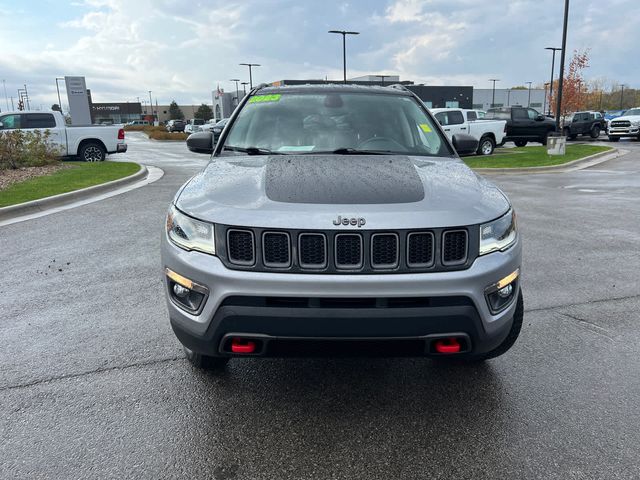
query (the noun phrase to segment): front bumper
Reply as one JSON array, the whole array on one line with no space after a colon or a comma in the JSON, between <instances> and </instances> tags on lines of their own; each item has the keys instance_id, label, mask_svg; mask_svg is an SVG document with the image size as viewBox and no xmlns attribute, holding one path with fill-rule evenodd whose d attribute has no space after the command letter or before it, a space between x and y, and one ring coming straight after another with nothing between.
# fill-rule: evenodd
<instances>
[{"instance_id":1,"label":"front bumper","mask_svg":"<svg viewBox=\"0 0 640 480\"><path fill-rule=\"evenodd\" d=\"M172 328L181 342L190 349L207 355L223 355L221 348L223 338L230 333L263 335L270 338L311 339L417 339L436 334L459 332L470 337L472 353L483 353L491 350L501 343L508 334L516 308L515 300L503 311L492 315L485 298L485 289L521 266L521 241L505 252L497 252L477 258L470 269L459 271L405 274L340 275L249 272L227 269L217 257L197 252L187 252L175 246L163 234L162 247L162 265L208 288L210 292L198 314L191 314L179 307L166 295ZM324 308L319 305L265 303L265 299L390 299L421 298L430 300L403 308L386 308L386 303L373 305L334 305ZM515 285L515 299L519 290L519 280ZM168 293L167 277L164 290Z\"/></svg>"},{"instance_id":2,"label":"front bumper","mask_svg":"<svg viewBox=\"0 0 640 480\"><path fill-rule=\"evenodd\" d=\"M608 135L614 137L636 137L640 136L640 126L633 126L629 127L609 127L608 131Z\"/></svg>"}]
</instances>

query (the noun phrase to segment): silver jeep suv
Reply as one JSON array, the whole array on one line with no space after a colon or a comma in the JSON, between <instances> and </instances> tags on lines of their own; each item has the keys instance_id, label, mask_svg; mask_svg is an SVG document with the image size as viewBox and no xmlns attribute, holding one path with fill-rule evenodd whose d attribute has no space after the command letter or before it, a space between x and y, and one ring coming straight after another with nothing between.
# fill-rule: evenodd
<instances>
[{"instance_id":1,"label":"silver jeep suv","mask_svg":"<svg viewBox=\"0 0 640 480\"><path fill-rule=\"evenodd\" d=\"M403 87L367 87L348 85L307 85L291 87L257 87L243 100L219 137L206 132L191 135L187 146L193 151L212 154L211 162L179 190L170 206L162 239L162 266L171 325L192 363L200 367L221 367L230 357L340 355L356 354L443 357L477 361L499 356L513 346L522 325L523 303L520 287L521 246L514 210L501 190L470 170L455 153L476 151L477 141L462 134L450 142L422 102Z\"/></svg>"}]
</instances>

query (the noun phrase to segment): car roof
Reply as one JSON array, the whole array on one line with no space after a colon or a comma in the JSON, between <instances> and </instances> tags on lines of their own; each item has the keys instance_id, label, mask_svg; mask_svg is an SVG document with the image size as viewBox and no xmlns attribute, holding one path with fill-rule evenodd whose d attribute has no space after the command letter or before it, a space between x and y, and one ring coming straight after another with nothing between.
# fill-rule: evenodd
<instances>
[{"instance_id":1,"label":"car roof","mask_svg":"<svg viewBox=\"0 0 640 480\"><path fill-rule=\"evenodd\" d=\"M376 86L349 84L328 83L326 84L314 84L296 85L274 86L266 86L255 91L254 95L285 93L363 93L382 94L404 96L413 96L412 92L401 86Z\"/></svg>"}]
</instances>

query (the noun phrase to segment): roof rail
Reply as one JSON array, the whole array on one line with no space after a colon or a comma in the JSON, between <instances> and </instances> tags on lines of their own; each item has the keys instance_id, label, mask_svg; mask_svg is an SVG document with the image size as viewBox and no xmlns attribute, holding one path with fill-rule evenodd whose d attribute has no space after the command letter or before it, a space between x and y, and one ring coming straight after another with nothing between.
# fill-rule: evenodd
<instances>
[{"instance_id":1,"label":"roof rail","mask_svg":"<svg viewBox=\"0 0 640 480\"><path fill-rule=\"evenodd\" d=\"M397 90L408 91L409 91L404 85L400 84L391 84L393 85L388 85L387 88L392 88Z\"/></svg>"}]
</instances>

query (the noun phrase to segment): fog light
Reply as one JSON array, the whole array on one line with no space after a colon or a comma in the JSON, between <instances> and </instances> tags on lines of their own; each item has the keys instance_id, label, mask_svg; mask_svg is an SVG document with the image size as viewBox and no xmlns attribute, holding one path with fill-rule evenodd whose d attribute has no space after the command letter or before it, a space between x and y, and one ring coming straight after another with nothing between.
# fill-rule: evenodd
<instances>
[{"instance_id":1,"label":"fog light","mask_svg":"<svg viewBox=\"0 0 640 480\"><path fill-rule=\"evenodd\" d=\"M197 314L201 311L209 292L208 288L189 279L165 267L165 273L167 277L168 293L170 298L174 304L192 314Z\"/></svg>"},{"instance_id":2,"label":"fog light","mask_svg":"<svg viewBox=\"0 0 640 480\"><path fill-rule=\"evenodd\" d=\"M513 288L512 284L510 284L505 287L499 290L498 291L498 295L502 298L507 298L512 294Z\"/></svg>"},{"instance_id":3,"label":"fog light","mask_svg":"<svg viewBox=\"0 0 640 480\"><path fill-rule=\"evenodd\" d=\"M519 269L515 270L515 271L486 288L485 295L491 313L495 314L507 308L515 297L516 288L519 277Z\"/></svg>"},{"instance_id":4,"label":"fog light","mask_svg":"<svg viewBox=\"0 0 640 480\"><path fill-rule=\"evenodd\" d=\"M173 287L173 290L176 296L181 297L186 297L190 292L191 291L187 288L175 283Z\"/></svg>"}]
</instances>

